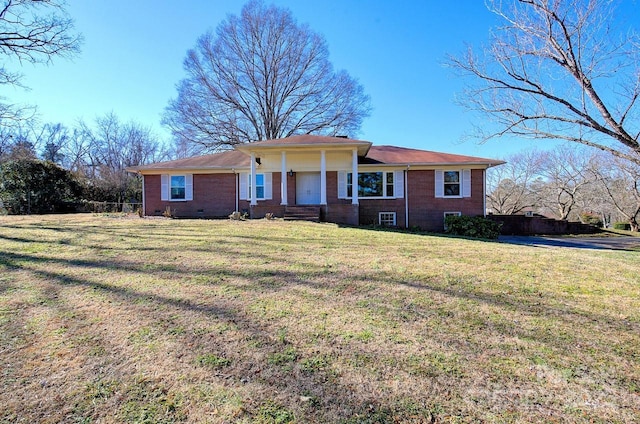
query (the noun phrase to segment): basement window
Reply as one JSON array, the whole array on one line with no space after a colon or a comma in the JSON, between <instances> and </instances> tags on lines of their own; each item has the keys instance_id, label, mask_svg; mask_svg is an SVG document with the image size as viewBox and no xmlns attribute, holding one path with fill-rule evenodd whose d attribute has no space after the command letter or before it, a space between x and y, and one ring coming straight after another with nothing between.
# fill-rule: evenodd
<instances>
[{"instance_id":1,"label":"basement window","mask_svg":"<svg viewBox=\"0 0 640 424\"><path fill-rule=\"evenodd\" d=\"M446 218L449 216L459 216L463 215L459 212L455 211L457 212L444 212L444 228L445 232L448 228L447 229Z\"/></svg>"},{"instance_id":2,"label":"basement window","mask_svg":"<svg viewBox=\"0 0 640 424\"><path fill-rule=\"evenodd\" d=\"M379 225L384 226L396 226L396 212L379 212Z\"/></svg>"}]
</instances>

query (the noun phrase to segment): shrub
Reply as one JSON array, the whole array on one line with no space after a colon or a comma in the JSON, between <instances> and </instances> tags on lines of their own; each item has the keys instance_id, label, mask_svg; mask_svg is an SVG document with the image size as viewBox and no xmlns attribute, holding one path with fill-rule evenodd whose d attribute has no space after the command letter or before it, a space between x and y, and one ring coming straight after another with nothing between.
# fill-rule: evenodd
<instances>
[{"instance_id":1,"label":"shrub","mask_svg":"<svg viewBox=\"0 0 640 424\"><path fill-rule=\"evenodd\" d=\"M28 159L22 159L3 163L0 168L0 209L10 214L37 214L67 212L75 211L76 204L82 197L83 187L72 173L50 162Z\"/></svg>"},{"instance_id":2,"label":"shrub","mask_svg":"<svg viewBox=\"0 0 640 424\"><path fill-rule=\"evenodd\" d=\"M627 230L627 231L631 229L630 224L626 222L616 222L613 224L613 228L617 230Z\"/></svg>"},{"instance_id":3,"label":"shrub","mask_svg":"<svg viewBox=\"0 0 640 424\"><path fill-rule=\"evenodd\" d=\"M599 215L587 212L584 213L580 214L580 221L585 224L591 225L600 228L604 227L603 226L603 222Z\"/></svg>"},{"instance_id":4,"label":"shrub","mask_svg":"<svg viewBox=\"0 0 640 424\"><path fill-rule=\"evenodd\" d=\"M500 231L502 224L480 216L471 217L469 216L458 216L450 215L445 218L445 232L450 234L469 237L489 239L497 239L500 234Z\"/></svg>"}]
</instances>

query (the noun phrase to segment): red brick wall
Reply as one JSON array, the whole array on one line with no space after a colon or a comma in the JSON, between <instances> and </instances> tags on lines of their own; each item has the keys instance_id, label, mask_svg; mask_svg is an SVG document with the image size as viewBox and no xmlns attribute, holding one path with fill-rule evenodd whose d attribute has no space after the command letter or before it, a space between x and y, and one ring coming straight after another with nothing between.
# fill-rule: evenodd
<instances>
[{"instance_id":1,"label":"red brick wall","mask_svg":"<svg viewBox=\"0 0 640 424\"><path fill-rule=\"evenodd\" d=\"M288 205L295 205L296 203L296 175L290 176L289 176L287 172L287 201Z\"/></svg>"},{"instance_id":2,"label":"red brick wall","mask_svg":"<svg viewBox=\"0 0 640 424\"><path fill-rule=\"evenodd\" d=\"M425 171L408 171L408 179L409 227L415 226L428 231L443 231L444 223L444 212L460 212L464 215L475 216L484 214L484 199L483 192L484 188L483 171L473 169L471 180L471 197L465 198L435 198L435 171L431 170Z\"/></svg>"},{"instance_id":3,"label":"red brick wall","mask_svg":"<svg viewBox=\"0 0 640 424\"><path fill-rule=\"evenodd\" d=\"M359 225L359 210L358 205L353 205L349 203L347 204L329 204L326 206L322 207L322 217L324 221L355 226Z\"/></svg>"},{"instance_id":4,"label":"red brick wall","mask_svg":"<svg viewBox=\"0 0 640 424\"><path fill-rule=\"evenodd\" d=\"M359 209L357 205L352 205L351 199L338 199L338 173L335 171L328 171L326 175L327 197L327 206L323 208L322 216L324 221L350 225L359 225Z\"/></svg>"},{"instance_id":5,"label":"red brick wall","mask_svg":"<svg viewBox=\"0 0 640 424\"><path fill-rule=\"evenodd\" d=\"M246 209L249 210L252 218L263 218L266 213L272 213L277 217L282 217L284 212L284 208L281 204L281 173L274 173L272 175L272 198L267 200L258 200L257 205L252 208L250 206L250 201L241 201L240 210ZM291 192L288 186L287 195ZM291 179L287 179L287 183L290 184Z\"/></svg>"},{"instance_id":6,"label":"red brick wall","mask_svg":"<svg viewBox=\"0 0 640 424\"><path fill-rule=\"evenodd\" d=\"M183 202L161 201L161 175L145 175L145 215L161 215L169 205L177 217L225 217L235 210L236 186L236 174L197 174L193 176L194 192L194 200ZM407 190L409 209L409 227L416 226L429 231L442 231L444 224L444 212L460 212L464 215L476 216L484 214L483 181L483 170L472 170L472 196L468 198L435 198L435 171L409 171L407 178ZM327 206L324 213L326 221L356 225L378 224L378 212L396 212L396 221L399 228L405 225L405 199L359 199L359 208L351 206L351 199L338 199L338 189L337 172L327 172ZM281 206L281 173L272 173L272 200L258 201L258 207L253 210L253 218L261 218L269 211L281 217L285 209ZM295 206L295 176L288 177L288 203ZM250 211L250 201L240 200L237 207L241 211Z\"/></svg>"},{"instance_id":7,"label":"red brick wall","mask_svg":"<svg viewBox=\"0 0 640 424\"><path fill-rule=\"evenodd\" d=\"M359 221L360 225L379 225L379 212L396 212L396 225L399 227L405 227L405 218L404 214L405 210L405 199L373 199L359 198Z\"/></svg>"},{"instance_id":8,"label":"red brick wall","mask_svg":"<svg viewBox=\"0 0 640 424\"><path fill-rule=\"evenodd\" d=\"M326 220L330 222L344 223L351 225L363 225L378 224L379 219L378 212L396 212L396 222L398 226L404 227L405 221L405 203L404 198L400 199L371 199L359 198L359 206L354 206L351 199L338 199L338 172L327 172L327 201L328 205L327 210Z\"/></svg>"},{"instance_id":9,"label":"red brick wall","mask_svg":"<svg viewBox=\"0 0 640 424\"><path fill-rule=\"evenodd\" d=\"M161 215L169 206L176 217L225 217L235 210L236 174L194 174L193 179L193 201L161 201L161 175L144 175L145 201L145 215Z\"/></svg>"}]
</instances>

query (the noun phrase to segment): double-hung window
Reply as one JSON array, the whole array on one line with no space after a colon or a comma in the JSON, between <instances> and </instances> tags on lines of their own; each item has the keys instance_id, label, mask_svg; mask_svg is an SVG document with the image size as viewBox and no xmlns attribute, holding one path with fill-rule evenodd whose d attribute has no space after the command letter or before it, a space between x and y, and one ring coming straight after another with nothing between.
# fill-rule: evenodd
<instances>
[{"instance_id":1,"label":"double-hung window","mask_svg":"<svg viewBox=\"0 0 640 424\"><path fill-rule=\"evenodd\" d=\"M386 172L386 178L385 195L388 197L393 197L394 195L394 173L392 172Z\"/></svg>"},{"instance_id":2,"label":"double-hung window","mask_svg":"<svg viewBox=\"0 0 640 424\"><path fill-rule=\"evenodd\" d=\"M164 174L161 177L161 200L166 201L188 201L193 200L193 174L172 175Z\"/></svg>"},{"instance_id":3,"label":"double-hung window","mask_svg":"<svg viewBox=\"0 0 640 424\"><path fill-rule=\"evenodd\" d=\"M444 171L444 197L459 197L461 192L460 187L460 171Z\"/></svg>"},{"instance_id":4,"label":"double-hung window","mask_svg":"<svg viewBox=\"0 0 640 424\"><path fill-rule=\"evenodd\" d=\"M265 200L272 199L272 173L256 173L256 200ZM250 173L240 173L240 191L239 195L241 200L251 200L251 195L252 191L251 189L252 181Z\"/></svg>"},{"instance_id":5,"label":"double-hung window","mask_svg":"<svg viewBox=\"0 0 640 424\"><path fill-rule=\"evenodd\" d=\"M264 174L256 174L256 198L259 199L264 199L265 197L265 178ZM249 192L248 190L249 200L251 197L252 192L251 187L251 178L249 178Z\"/></svg>"},{"instance_id":6,"label":"double-hung window","mask_svg":"<svg viewBox=\"0 0 640 424\"><path fill-rule=\"evenodd\" d=\"M172 175L170 178L170 200L184 200L186 197L186 177L183 175Z\"/></svg>"},{"instance_id":7,"label":"double-hung window","mask_svg":"<svg viewBox=\"0 0 640 424\"><path fill-rule=\"evenodd\" d=\"M454 170L435 170L435 198L456 198L471 197L471 169L456 169Z\"/></svg>"}]
</instances>

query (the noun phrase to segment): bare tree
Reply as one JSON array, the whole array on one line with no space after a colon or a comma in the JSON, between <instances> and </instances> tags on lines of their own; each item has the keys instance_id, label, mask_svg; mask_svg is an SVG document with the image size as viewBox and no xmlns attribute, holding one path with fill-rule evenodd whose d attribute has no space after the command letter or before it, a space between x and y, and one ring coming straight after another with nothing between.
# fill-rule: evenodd
<instances>
[{"instance_id":1,"label":"bare tree","mask_svg":"<svg viewBox=\"0 0 640 424\"><path fill-rule=\"evenodd\" d=\"M628 161L606 155L601 155L596 163L589 170L597 180L608 201L617 212L630 224L631 230L636 232L640 231L640 166Z\"/></svg>"},{"instance_id":2,"label":"bare tree","mask_svg":"<svg viewBox=\"0 0 640 424\"><path fill-rule=\"evenodd\" d=\"M4 125L0 120L0 162L22 159L35 159L37 156L37 151L39 147L33 136L34 134L35 122L31 119L26 119L21 121L12 123L12 125Z\"/></svg>"},{"instance_id":3,"label":"bare tree","mask_svg":"<svg viewBox=\"0 0 640 424\"><path fill-rule=\"evenodd\" d=\"M64 161L64 150L69 141L70 136L69 131L65 126L60 123L49 123L40 127L36 132L35 136L38 143L42 147L41 156L43 160L53 162L62 165Z\"/></svg>"},{"instance_id":4,"label":"bare tree","mask_svg":"<svg viewBox=\"0 0 640 424\"><path fill-rule=\"evenodd\" d=\"M542 178L543 153L533 150L517 153L505 158L506 164L488 170L487 179L488 194L487 198L489 207L493 213L509 215L521 213L526 209L536 207L539 203L539 199L534 189L534 182Z\"/></svg>"},{"instance_id":5,"label":"bare tree","mask_svg":"<svg viewBox=\"0 0 640 424\"><path fill-rule=\"evenodd\" d=\"M593 175L587 172L594 157L583 150L564 145L543 155L541 167L544 183L540 185L538 196L541 209L550 211L552 215L561 220L568 220L574 209L579 203L581 198L595 181Z\"/></svg>"},{"instance_id":6,"label":"bare tree","mask_svg":"<svg viewBox=\"0 0 640 424\"><path fill-rule=\"evenodd\" d=\"M188 76L178 84L178 97L169 103L163 121L170 128L177 139L201 146L207 150L224 149L239 143L312 133L333 135L353 133L359 130L362 121L370 112L369 100L360 84L344 71L333 71L325 39L305 25L298 24L287 9L264 5L261 1L252 0L243 7L240 16L231 15L217 27L216 32L203 35L198 41L195 49L189 51L183 65Z\"/></svg>"},{"instance_id":7,"label":"bare tree","mask_svg":"<svg viewBox=\"0 0 640 424\"><path fill-rule=\"evenodd\" d=\"M104 200L119 202L127 201L131 197L141 195L137 177L125 171L127 167L145 164L163 159L160 143L150 129L135 122L122 123L114 113L110 113L96 119L93 127L83 122L79 122L79 131L74 135L76 139L73 149L78 156L82 151L82 158L75 159L82 162L83 173L94 190L94 195Z\"/></svg>"},{"instance_id":8,"label":"bare tree","mask_svg":"<svg viewBox=\"0 0 640 424\"><path fill-rule=\"evenodd\" d=\"M21 77L20 73L7 69L6 63L12 61L34 63L51 63L54 57L70 57L78 53L81 40L81 36L75 33L73 21L66 12L64 0L4 0L0 6L0 55L2 59L0 63L0 85L7 84L21 86ZM5 101L0 106L0 121L3 125L7 125L16 120L32 116L34 111L32 107L9 104Z\"/></svg>"},{"instance_id":9,"label":"bare tree","mask_svg":"<svg viewBox=\"0 0 640 424\"><path fill-rule=\"evenodd\" d=\"M482 139L508 135L541 139L567 140L606 151L616 156L640 164L640 45L637 32L630 28L617 28L616 24L625 20L616 13L615 6L621 3L607 0L486 0L489 8L506 23L494 32L491 42L483 55L477 55L470 48L465 56L451 59L452 64L465 74L472 76L474 81L465 94L463 103L490 116L497 125L494 129L481 128ZM630 25L639 25L636 18Z\"/></svg>"}]
</instances>

